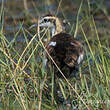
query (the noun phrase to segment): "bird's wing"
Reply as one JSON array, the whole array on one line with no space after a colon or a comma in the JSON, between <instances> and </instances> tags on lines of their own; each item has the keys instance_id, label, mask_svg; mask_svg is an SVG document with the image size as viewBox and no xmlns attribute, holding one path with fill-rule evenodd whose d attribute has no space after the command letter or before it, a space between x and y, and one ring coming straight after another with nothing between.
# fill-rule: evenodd
<instances>
[{"instance_id":1,"label":"bird's wing","mask_svg":"<svg viewBox=\"0 0 110 110\"><path fill-rule=\"evenodd\" d=\"M82 51L82 46L79 41L75 40L73 40L73 42L72 40L67 48L66 46L66 52L67 50L66 55L66 56L64 60L64 62L70 67L74 67L77 63L78 65L78 60L80 55Z\"/></svg>"},{"instance_id":2,"label":"bird's wing","mask_svg":"<svg viewBox=\"0 0 110 110\"><path fill-rule=\"evenodd\" d=\"M74 52L68 52L67 51L66 56L64 60L65 63L70 67L74 67L77 61L78 57L78 55Z\"/></svg>"}]
</instances>

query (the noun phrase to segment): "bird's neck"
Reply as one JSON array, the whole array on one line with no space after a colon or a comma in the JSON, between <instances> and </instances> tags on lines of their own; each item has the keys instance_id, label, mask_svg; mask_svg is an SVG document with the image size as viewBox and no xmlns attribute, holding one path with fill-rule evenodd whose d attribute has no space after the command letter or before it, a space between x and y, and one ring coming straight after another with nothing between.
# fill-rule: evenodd
<instances>
[{"instance_id":1,"label":"bird's neck","mask_svg":"<svg viewBox=\"0 0 110 110\"><path fill-rule=\"evenodd\" d=\"M52 29L52 38L55 34L56 35L64 31L61 21L57 18L56 19L55 25Z\"/></svg>"}]
</instances>

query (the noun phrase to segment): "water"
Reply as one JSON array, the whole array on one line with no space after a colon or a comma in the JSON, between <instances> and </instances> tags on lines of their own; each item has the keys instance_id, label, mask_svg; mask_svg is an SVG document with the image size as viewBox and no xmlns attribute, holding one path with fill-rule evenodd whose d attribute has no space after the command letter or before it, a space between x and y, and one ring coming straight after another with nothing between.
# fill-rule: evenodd
<instances>
[{"instance_id":1,"label":"water","mask_svg":"<svg viewBox=\"0 0 110 110\"><path fill-rule=\"evenodd\" d=\"M24 0L6 0L0 0L0 4L1 6L2 2L3 1L4 7L4 21L3 25L4 29L3 31L6 36L6 37L9 41L13 40L14 35L18 32L21 27L22 22L23 24L22 28L24 28L28 30L29 26L30 26L37 21L36 19L43 14L51 13L56 14L57 12L57 16L61 17L60 18L68 20L71 24L74 24L76 23L77 16L79 5L80 7L81 0L62 0L61 5L60 2L53 0L27 0L26 4L25 5ZM96 15L94 17L97 23L97 25L100 29L100 23L103 24L107 23L106 24L105 28L110 28L110 25L108 21L106 20L108 19L110 20L109 16L107 19L107 15L103 15L106 14L110 15L109 14L110 7L110 1L108 0L99 2L99 0L91 0L91 2L90 4L92 8L93 12L96 11ZM83 14L88 10L88 4L86 1L84 4L83 2L82 10L84 13L82 12L81 16L79 16L79 21L81 21ZM24 42L25 40L23 34L23 32L20 32L22 33L18 36L17 37L17 41ZM75 25L73 27L73 31L74 33ZM28 34L28 38L32 38L29 36ZM27 5L27 10L26 8ZM102 7L103 9L100 8ZM1 24L0 27L2 26ZM99 32L101 32L100 30Z\"/></svg>"}]
</instances>

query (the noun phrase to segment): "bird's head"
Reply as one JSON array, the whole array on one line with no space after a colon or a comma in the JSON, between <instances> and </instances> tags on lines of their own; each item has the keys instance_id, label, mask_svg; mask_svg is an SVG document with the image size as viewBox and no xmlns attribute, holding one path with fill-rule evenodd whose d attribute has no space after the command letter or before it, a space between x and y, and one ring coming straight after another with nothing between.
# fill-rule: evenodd
<instances>
[{"instance_id":1,"label":"bird's head","mask_svg":"<svg viewBox=\"0 0 110 110\"><path fill-rule=\"evenodd\" d=\"M38 24L37 24L39 27L44 28L50 28L52 33L52 37L53 36L61 32L65 31L65 24L69 24L65 21L64 22L62 21L57 17L51 14L46 14L48 15L42 16L38 19ZM31 26L31 28L35 26L36 26L36 24L35 24Z\"/></svg>"},{"instance_id":2,"label":"bird's head","mask_svg":"<svg viewBox=\"0 0 110 110\"><path fill-rule=\"evenodd\" d=\"M56 19L58 18L53 15L49 14L44 16L43 16L39 18L38 23L39 23L39 27L44 27L55 28L56 24Z\"/></svg>"}]
</instances>

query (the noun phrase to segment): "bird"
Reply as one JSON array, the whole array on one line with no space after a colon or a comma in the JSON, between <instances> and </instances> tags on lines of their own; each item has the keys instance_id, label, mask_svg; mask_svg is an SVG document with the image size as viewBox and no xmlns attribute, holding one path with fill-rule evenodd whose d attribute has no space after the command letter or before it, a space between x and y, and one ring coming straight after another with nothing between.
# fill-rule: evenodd
<instances>
[{"instance_id":1,"label":"bird","mask_svg":"<svg viewBox=\"0 0 110 110\"><path fill-rule=\"evenodd\" d=\"M49 42L48 42L46 46L46 51L47 49L48 55L46 52L46 65L48 65L53 66L54 70L54 75L60 78L64 77L62 75L56 66L57 65L66 78L72 77L73 76L78 72L79 68L79 66L83 60L84 55L84 51L83 46L79 40L77 40L71 35L65 32L65 27L64 29L63 23L60 18L56 17L57 16L50 14L46 14L48 15L41 16L38 21L40 29L41 28L49 28L51 32L51 38ZM50 54L51 58L49 56ZM51 59L52 57L53 61Z\"/></svg>"}]
</instances>

